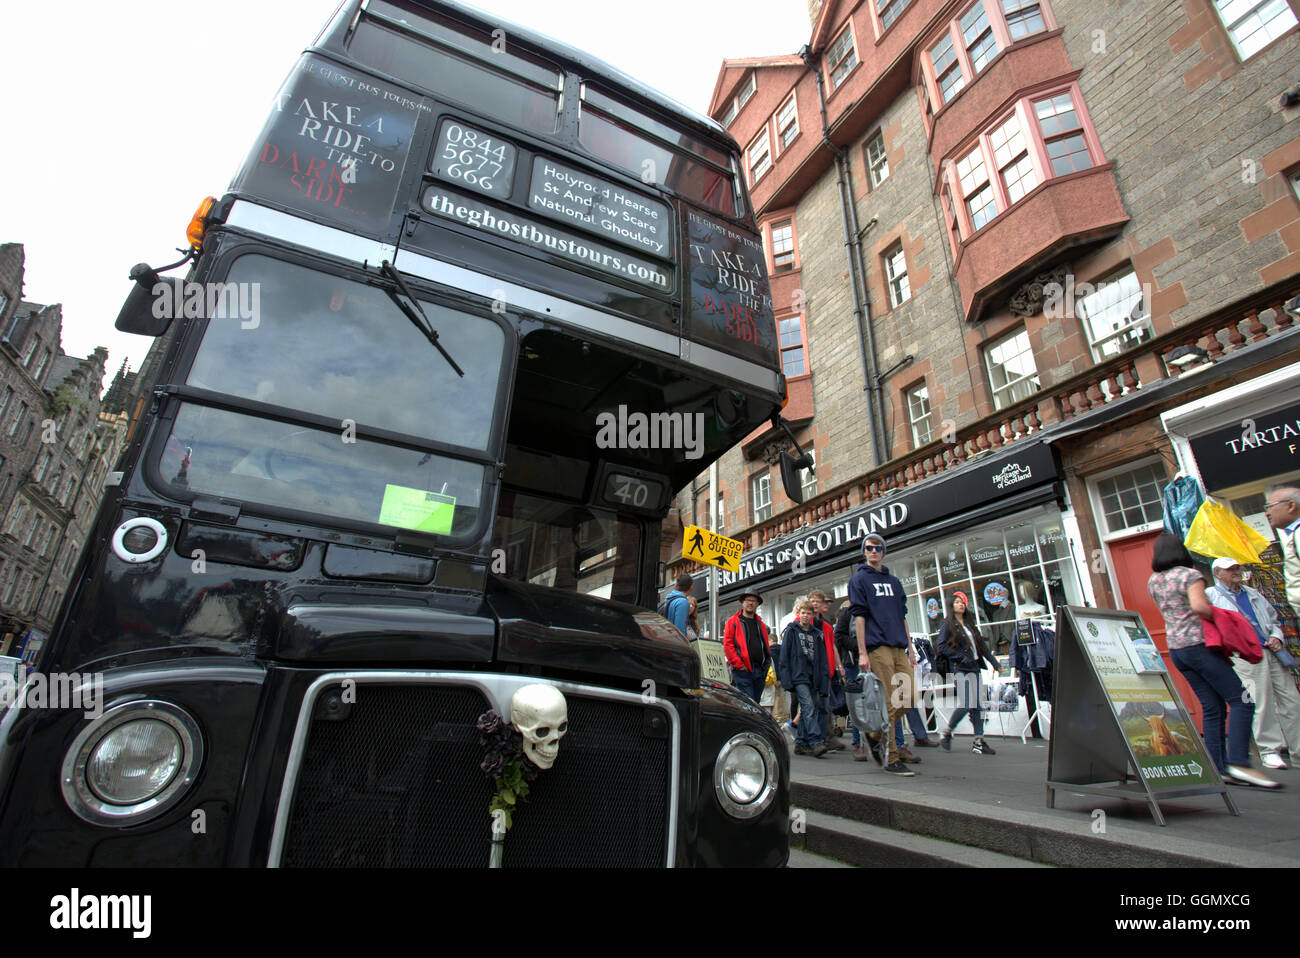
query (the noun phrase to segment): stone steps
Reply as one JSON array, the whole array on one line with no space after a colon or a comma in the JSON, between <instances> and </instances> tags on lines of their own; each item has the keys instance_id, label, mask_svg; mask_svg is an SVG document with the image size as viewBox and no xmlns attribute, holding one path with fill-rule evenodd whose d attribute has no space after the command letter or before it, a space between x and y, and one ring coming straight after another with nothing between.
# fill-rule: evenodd
<instances>
[{"instance_id":1,"label":"stone steps","mask_svg":"<svg viewBox=\"0 0 1300 958\"><path fill-rule=\"evenodd\" d=\"M791 834L792 862L796 849L818 856L830 856L842 863L859 867L1001 867L1048 867L1041 864L983 849L809 810L805 814L802 833Z\"/></svg>"}]
</instances>

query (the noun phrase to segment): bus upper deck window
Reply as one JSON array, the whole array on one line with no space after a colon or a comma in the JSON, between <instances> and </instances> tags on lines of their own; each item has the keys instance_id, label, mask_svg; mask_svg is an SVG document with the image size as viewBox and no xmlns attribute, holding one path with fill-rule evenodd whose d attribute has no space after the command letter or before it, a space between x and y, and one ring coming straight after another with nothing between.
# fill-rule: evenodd
<instances>
[{"instance_id":1,"label":"bus upper deck window","mask_svg":"<svg viewBox=\"0 0 1300 958\"><path fill-rule=\"evenodd\" d=\"M462 103L518 127L540 133L555 133L559 115L560 70L540 65L511 52L492 53L489 47L480 51L474 39L441 26L422 24L417 32L407 23L389 25L380 20L362 19L349 44L349 54L362 63L448 99Z\"/></svg>"}]
</instances>

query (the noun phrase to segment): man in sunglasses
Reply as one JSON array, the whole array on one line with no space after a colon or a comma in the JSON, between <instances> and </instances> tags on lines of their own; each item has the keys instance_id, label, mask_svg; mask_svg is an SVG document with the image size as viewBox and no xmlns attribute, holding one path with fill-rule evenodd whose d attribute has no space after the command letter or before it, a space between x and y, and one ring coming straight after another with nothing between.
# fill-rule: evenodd
<instances>
[{"instance_id":1,"label":"man in sunglasses","mask_svg":"<svg viewBox=\"0 0 1300 958\"><path fill-rule=\"evenodd\" d=\"M850 616L857 640L859 668L873 672L883 683L889 702L888 754L882 762L880 742L873 740L867 743L873 758L890 773L901 776L915 775L902 761L893 731L896 721L911 708L913 675L908 655L909 635L905 622L906 600L902 584L883 564L885 541L881 535L873 533L866 536L863 543L864 561L849 582Z\"/></svg>"},{"instance_id":2,"label":"man in sunglasses","mask_svg":"<svg viewBox=\"0 0 1300 958\"><path fill-rule=\"evenodd\" d=\"M1277 531L1282 557L1287 600L1296 614L1300 616L1300 480L1273 485L1268 491L1265 512L1268 523Z\"/></svg>"}]
</instances>

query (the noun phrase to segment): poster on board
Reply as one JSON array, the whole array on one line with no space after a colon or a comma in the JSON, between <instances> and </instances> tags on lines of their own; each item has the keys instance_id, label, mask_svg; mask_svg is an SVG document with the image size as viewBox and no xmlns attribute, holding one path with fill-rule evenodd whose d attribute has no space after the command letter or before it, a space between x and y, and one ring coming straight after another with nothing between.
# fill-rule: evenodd
<instances>
[{"instance_id":1,"label":"poster on board","mask_svg":"<svg viewBox=\"0 0 1300 958\"><path fill-rule=\"evenodd\" d=\"M1064 606L1059 608L1047 781L1047 806L1052 808L1058 791L1147 801L1155 821L1164 826L1159 800L1219 793L1233 815L1239 814L1162 662L1152 662L1145 640L1150 638L1137 612Z\"/></svg>"},{"instance_id":2,"label":"poster on board","mask_svg":"<svg viewBox=\"0 0 1300 958\"><path fill-rule=\"evenodd\" d=\"M1171 691L1164 676L1152 670L1140 671L1133 665L1137 654L1132 648L1131 632L1146 630L1126 620L1084 613L1074 613L1074 619L1081 628L1080 638L1091 660L1126 740L1143 777L1152 788L1162 789L1184 786L1221 784L1221 779L1204 748L1204 743L1181 703Z\"/></svg>"}]
</instances>

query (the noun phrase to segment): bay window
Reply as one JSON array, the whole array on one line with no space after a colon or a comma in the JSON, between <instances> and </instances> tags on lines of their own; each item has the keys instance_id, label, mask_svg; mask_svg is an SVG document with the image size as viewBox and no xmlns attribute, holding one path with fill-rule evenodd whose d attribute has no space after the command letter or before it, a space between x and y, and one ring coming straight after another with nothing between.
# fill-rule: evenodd
<instances>
[{"instance_id":1,"label":"bay window","mask_svg":"<svg viewBox=\"0 0 1300 958\"><path fill-rule=\"evenodd\" d=\"M1074 107L1070 94L1067 90L1048 99L1034 101L1034 108L1043 137L1046 150L1054 175L1063 175L1092 166L1082 124Z\"/></svg>"},{"instance_id":2,"label":"bay window","mask_svg":"<svg viewBox=\"0 0 1300 958\"><path fill-rule=\"evenodd\" d=\"M946 24L944 30L929 47L927 56L923 58L924 85L944 106L970 83L1008 46L1054 26L1043 0L977 0Z\"/></svg>"},{"instance_id":3,"label":"bay window","mask_svg":"<svg viewBox=\"0 0 1300 958\"><path fill-rule=\"evenodd\" d=\"M990 139L996 165L1009 201L1012 205L1037 185L1037 176L1029 156L1029 147L1020 125L1018 116L1013 113L1002 126L995 129Z\"/></svg>"},{"instance_id":4,"label":"bay window","mask_svg":"<svg viewBox=\"0 0 1300 958\"><path fill-rule=\"evenodd\" d=\"M966 52L974 74L978 74L997 53L998 49L983 2L977 2L966 14L958 19L965 44Z\"/></svg>"},{"instance_id":5,"label":"bay window","mask_svg":"<svg viewBox=\"0 0 1300 958\"><path fill-rule=\"evenodd\" d=\"M939 191L945 214L954 233L954 247L1010 208L1045 181L1095 167L1104 161L1083 110L1076 85L1066 89L1020 100L983 132L952 162L948 162Z\"/></svg>"},{"instance_id":6,"label":"bay window","mask_svg":"<svg viewBox=\"0 0 1300 958\"><path fill-rule=\"evenodd\" d=\"M946 35L931 48L930 55L934 70L935 80L939 89L941 102L945 104L964 87L965 79L957 55L955 46L950 35Z\"/></svg>"}]
</instances>

